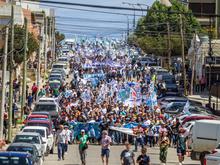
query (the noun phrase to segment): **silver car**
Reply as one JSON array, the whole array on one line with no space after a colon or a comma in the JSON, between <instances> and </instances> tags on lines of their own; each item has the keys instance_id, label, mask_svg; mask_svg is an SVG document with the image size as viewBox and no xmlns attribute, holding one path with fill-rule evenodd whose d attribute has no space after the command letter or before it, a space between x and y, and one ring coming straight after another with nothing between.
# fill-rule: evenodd
<instances>
[{"instance_id":1,"label":"silver car","mask_svg":"<svg viewBox=\"0 0 220 165\"><path fill-rule=\"evenodd\" d=\"M38 151L39 155L41 155L44 160L44 158L45 150L46 146L40 134L38 133L22 132L23 133L18 133L15 137L13 141L13 143L27 143L34 144L36 147Z\"/></svg>"}]
</instances>

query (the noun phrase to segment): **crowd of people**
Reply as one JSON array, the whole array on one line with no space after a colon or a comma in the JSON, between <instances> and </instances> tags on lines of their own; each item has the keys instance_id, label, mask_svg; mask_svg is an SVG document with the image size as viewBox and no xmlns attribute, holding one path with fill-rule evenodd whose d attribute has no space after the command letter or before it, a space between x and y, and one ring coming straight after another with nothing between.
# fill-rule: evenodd
<instances>
[{"instance_id":1,"label":"crowd of people","mask_svg":"<svg viewBox=\"0 0 220 165\"><path fill-rule=\"evenodd\" d=\"M103 163L108 164L110 152L110 145L115 144L125 144L126 148L121 154L121 164L126 165L135 164L146 165L150 164L150 157L146 155L147 151L147 146L152 147L156 146L160 148L160 160L162 164L166 164L168 148L172 146L177 148L177 154L179 159L179 163L182 164L187 149L185 131L176 117L165 113L160 109L160 105L152 94L155 90L158 93L162 91L159 85L163 82L157 80L156 74L153 68L141 65L138 61L135 64L128 56L118 53L114 59L110 56L95 55L95 53L87 54L91 50L104 48L100 45L96 48L92 45L76 44L73 50L74 55L69 61L71 72L73 78L71 82L63 83L60 88L59 104L62 110L59 115L59 119L56 121L58 152L58 156L59 160L64 159L64 153L67 149L68 143L79 143L79 153L83 165L86 165L86 152L89 143L101 143L101 156ZM119 131L112 130L111 127L124 127L130 125L129 127L133 132L133 136ZM141 146L141 153L135 162L134 158L134 154L137 150L139 145ZM130 144L135 144L135 151L131 150ZM48 90L46 84L40 91ZM85 123L81 127L77 127L79 123ZM70 131L67 136L65 127ZM93 126L98 124L98 128Z\"/></svg>"}]
</instances>

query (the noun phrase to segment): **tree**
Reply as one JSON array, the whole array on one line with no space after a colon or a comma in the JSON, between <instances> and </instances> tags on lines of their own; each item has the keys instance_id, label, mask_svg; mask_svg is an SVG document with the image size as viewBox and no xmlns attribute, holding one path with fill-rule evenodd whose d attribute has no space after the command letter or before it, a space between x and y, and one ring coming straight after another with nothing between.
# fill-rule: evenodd
<instances>
[{"instance_id":1,"label":"tree","mask_svg":"<svg viewBox=\"0 0 220 165\"><path fill-rule=\"evenodd\" d=\"M55 32L56 43L58 44L65 39L65 35L61 33L58 31Z\"/></svg>"},{"instance_id":2,"label":"tree","mask_svg":"<svg viewBox=\"0 0 220 165\"><path fill-rule=\"evenodd\" d=\"M180 19L180 15L177 13L188 13L182 15L183 20L184 24L185 39L186 50L189 46L188 42L190 38L191 39L194 32L197 31L197 32L201 30L200 24L192 14L192 13L187 7L176 0L171 0L172 5L171 7L167 7L163 5L157 0L148 11L147 15L139 20L134 35L137 40L133 40L147 53L152 53L156 55L163 55L167 54L167 21L170 25L171 39L171 49L172 55L179 55L181 50L180 46L180 24L179 26Z\"/></svg>"},{"instance_id":3,"label":"tree","mask_svg":"<svg viewBox=\"0 0 220 165\"><path fill-rule=\"evenodd\" d=\"M24 54L24 50L25 36L25 28L17 25L15 25L14 32L14 60L16 64L18 64L22 63ZM31 55L31 54L39 49L39 44L38 40L34 37L33 33L28 32L28 47L27 58L28 60ZM11 41L11 37L9 37L9 49L10 47ZM11 51L10 49L9 51Z\"/></svg>"}]
</instances>

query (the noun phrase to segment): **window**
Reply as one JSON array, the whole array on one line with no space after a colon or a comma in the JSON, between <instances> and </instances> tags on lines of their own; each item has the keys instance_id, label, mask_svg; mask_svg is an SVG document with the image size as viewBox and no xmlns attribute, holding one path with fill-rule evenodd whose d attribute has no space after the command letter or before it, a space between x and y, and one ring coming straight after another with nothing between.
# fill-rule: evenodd
<instances>
[{"instance_id":1,"label":"window","mask_svg":"<svg viewBox=\"0 0 220 165\"><path fill-rule=\"evenodd\" d=\"M215 12L215 3L189 3L189 7L192 11L194 13L199 13L197 14L201 13L202 16L202 13L207 14L214 14Z\"/></svg>"},{"instance_id":2,"label":"window","mask_svg":"<svg viewBox=\"0 0 220 165\"><path fill-rule=\"evenodd\" d=\"M12 157L0 156L0 164L3 165L28 165L29 163L28 164L28 159L24 157Z\"/></svg>"},{"instance_id":3,"label":"window","mask_svg":"<svg viewBox=\"0 0 220 165\"><path fill-rule=\"evenodd\" d=\"M24 129L23 132L34 132L38 133L43 137L45 137L45 131L44 130L36 129Z\"/></svg>"}]
</instances>

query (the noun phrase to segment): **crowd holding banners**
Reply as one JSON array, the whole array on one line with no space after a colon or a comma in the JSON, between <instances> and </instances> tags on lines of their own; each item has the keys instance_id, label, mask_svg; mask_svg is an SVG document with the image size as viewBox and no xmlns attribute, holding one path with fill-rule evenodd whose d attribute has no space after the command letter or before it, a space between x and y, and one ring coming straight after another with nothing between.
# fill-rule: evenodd
<instances>
[{"instance_id":1,"label":"crowd holding banners","mask_svg":"<svg viewBox=\"0 0 220 165\"><path fill-rule=\"evenodd\" d=\"M81 43L74 44L72 48L75 55L70 59L72 69L73 79L70 86L69 84L61 84L59 90L59 104L62 110L59 113L59 117L55 123L60 123L64 125L68 125L72 132L72 141L75 141L79 135L80 130L83 130L88 136L90 143L97 142L101 137L101 132L106 129L109 135L112 139L112 144L120 144L128 141L135 144L136 150L140 143L143 149L145 145L154 146L160 146L162 149L164 139L160 137L165 136L165 131L168 139L172 144L177 144L175 133L177 126L175 125L178 121L175 116L171 116L161 111L159 103L157 102L158 84L155 72L148 66L143 66L139 63L133 63L131 58L126 55L126 51L122 51L123 46L120 46L120 50L117 49L117 45L113 45L110 50L100 43L90 43L83 40ZM161 152L161 162L166 162L166 146ZM82 162L84 162L84 153L81 149ZM91 83L92 79L96 83Z\"/></svg>"}]
</instances>

